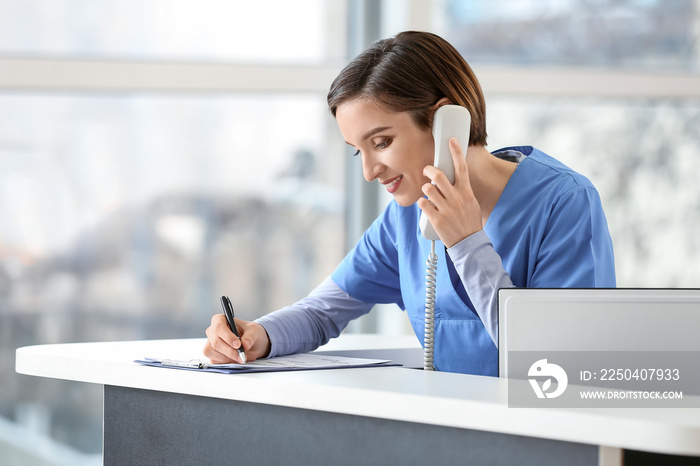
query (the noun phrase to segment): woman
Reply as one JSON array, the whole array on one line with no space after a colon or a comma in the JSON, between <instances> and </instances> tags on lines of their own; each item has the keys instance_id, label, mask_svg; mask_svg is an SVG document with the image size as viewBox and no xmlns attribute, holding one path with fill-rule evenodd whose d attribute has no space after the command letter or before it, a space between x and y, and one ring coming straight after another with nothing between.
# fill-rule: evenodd
<instances>
[{"instance_id":1,"label":"woman","mask_svg":"<svg viewBox=\"0 0 700 466\"><path fill-rule=\"evenodd\" d=\"M612 244L598 193L590 181L534 147L511 147L491 153L486 149L485 104L480 85L467 63L451 45L433 33L403 32L393 38L379 41L352 61L332 83L327 102L347 143L361 156L364 176L368 181L378 180L394 198L330 277L303 300L252 322L237 321L242 340L232 335L222 314L213 317L203 354L218 363L239 361L236 349L242 344L249 361L261 357L309 351L339 335L349 321L370 311L375 303L395 303L406 310L418 338L423 341L425 289L425 261L430 251L430 242L421 236L417 222L424 211L444 244L437 248L438 258L434 366L436 370L497 376L498 311L497 292L502 287L570 288L615 287L615 277ZM452 186L443 173L432 165L434 149L430 123L437 108L450 103L466 107L472 116L467 157L454 139L450 145L455 167L455 182Z\"/></svg>"}]
</instances>

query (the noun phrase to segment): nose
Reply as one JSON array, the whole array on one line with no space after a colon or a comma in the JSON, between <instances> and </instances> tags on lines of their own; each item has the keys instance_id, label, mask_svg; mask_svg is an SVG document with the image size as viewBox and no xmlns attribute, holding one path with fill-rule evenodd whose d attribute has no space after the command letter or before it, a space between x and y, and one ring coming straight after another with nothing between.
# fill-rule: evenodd
<instances>
[{"instance_id":1,"label":"nose","mask_svg":"<svg viewBox=\"0 0 700 466\"><path fill-rule=\"evenodd\" d=\"M366 181L370 182L376 179L384 170L385 166L379 162L376 158L371 155L365 155L363 152L362 159L363 175Z\"/></svg>"}]
</instances>

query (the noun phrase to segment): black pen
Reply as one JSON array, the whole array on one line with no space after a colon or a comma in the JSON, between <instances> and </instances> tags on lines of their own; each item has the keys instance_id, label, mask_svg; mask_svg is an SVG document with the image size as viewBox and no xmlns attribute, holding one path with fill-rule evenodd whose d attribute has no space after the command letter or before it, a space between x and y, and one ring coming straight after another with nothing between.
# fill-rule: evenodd
<instances>
[{"instance_id":1,"label":"black pen","mask_svg":"<svg viewBox=\"0 0 700 466\"><path fill-rule=\"evenodd\" d=\"M235 324L233 307L230 300L227 296L221 296L221 303L229 326L232 332L240 339L239 333ZM245 353L242 347L242 340L241 345L238 349L239 355L244 364L248 361Z\"/></svg>"}]
</instances>

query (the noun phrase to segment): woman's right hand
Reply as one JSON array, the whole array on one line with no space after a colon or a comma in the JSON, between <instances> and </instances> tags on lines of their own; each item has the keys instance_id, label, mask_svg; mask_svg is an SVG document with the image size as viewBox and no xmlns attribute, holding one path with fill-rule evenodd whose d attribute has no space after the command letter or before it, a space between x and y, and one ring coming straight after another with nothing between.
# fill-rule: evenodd
<instances>
[{"instance_id":1,"label":"woman's right hand","mask_svg":"<svg viewBox=\"0 0 700 466\"><path fill-rule=\"evenodd\" d=\"M206 329L207 341L202 352L213 364L242 363L238 353L238 348L242 346L248 362L267 356L270 351L271 346L269 338L264 328L258 323L234 319L236 326L241 337L240 339L230 330L224 314L217 314L212 317L210 326Z\"/></svg>"}]
</instances>

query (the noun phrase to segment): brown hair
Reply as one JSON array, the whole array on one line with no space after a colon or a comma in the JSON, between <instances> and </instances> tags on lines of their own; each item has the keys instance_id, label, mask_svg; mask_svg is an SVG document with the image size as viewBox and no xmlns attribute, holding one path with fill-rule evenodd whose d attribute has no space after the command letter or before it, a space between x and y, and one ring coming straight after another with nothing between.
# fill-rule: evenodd
<instances>
[{"instance_id":1,"label":"brown hair","mask_svg":"<svg viewBox=\"0 0 700 466\"><path fill-rule=\"evenodd\" d=\"M431 128L433 112L432 107L442 98L447 97L451 103L466 107L471 114L470 145L486 145L487 138L484 97L478 80L465 60L453 46L439 36L427 32L407 31L387 39L379 40L349 63L333 81L327 97L329 108L335 118L337 107L345 102L357 98L372 98L389 111L408 112L420 127Z\"/></svg>"}]
</instances>

